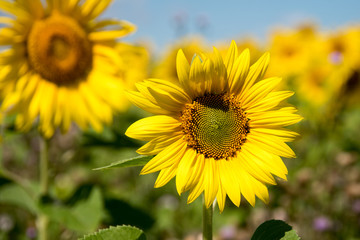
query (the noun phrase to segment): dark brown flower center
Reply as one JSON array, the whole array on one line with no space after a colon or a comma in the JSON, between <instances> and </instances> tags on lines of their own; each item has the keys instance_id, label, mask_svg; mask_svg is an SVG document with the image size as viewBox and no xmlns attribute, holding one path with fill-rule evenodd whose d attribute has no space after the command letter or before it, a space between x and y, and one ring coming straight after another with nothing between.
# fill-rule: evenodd
<instances>
[{"instance_id":1,"label":"dark brown flower center","mask_svg":"<svg viewBox=\"0 0 360 240\"><path fill-rule=\"evenodd\" d=\"M225 94L210 94L196 98L193 103L187 105L181 116L182 123L182 127L188 146L196 150L207 158L222 159L235 156L237 150L240 150L242 144L246 141L246 137L249 132L249 120L238 102L233 95Z\"/></svg>"},{"instance_id":2,"label":"dark brown flower center","mask_svg":"<svg viewBox=\"0 0 360 240\"><path fill-rule=\"evenodd\" d=\"M59 85L69 84L73 84L77 82L88 73L92 66L92 46L84 30L75 20L70 17L65 16L55 12L47 18L36 21L33 25L28 37L27 46L28 56L31 67L45 79Z\"/></svg>"}]
</instances>

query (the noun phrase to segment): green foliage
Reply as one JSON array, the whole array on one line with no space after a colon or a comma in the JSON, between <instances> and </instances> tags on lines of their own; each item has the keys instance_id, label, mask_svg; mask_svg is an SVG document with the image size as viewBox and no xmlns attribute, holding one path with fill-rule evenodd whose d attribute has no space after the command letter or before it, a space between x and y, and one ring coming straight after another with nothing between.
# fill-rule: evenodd
<instances>
[{"instance_id":1,"label":"green foliage","mask_svg":"<svg viewBox=\"0 0 360 240\"><path fill-rule=\"evenodd\" d=\"M41 206L41 211L47 215L51 220L60 224L64 224L67 228L81 232L88 232L95 231L103 217L103 202L99 188L94 188L91 193L89 197L85 200L81 201L74 206L73 207L69 207L61 205L49 204Z\"/></svg>"},{"instance_id":2,"label":"green foliage","mask_svg":"<svg viewBox=\"0 0 360 240\"><path fill-rule=\"evenodd\" d=\"M123 159L110 164L110 165L94 169L95 170L103 170L113 168L121 168L138 166L142 166L146 164L147 162L153 158L153 156L143 156L141 155L136 157L128 159Z\"/></svg>"},{"instance_id":3,"label":"green foliage","mask_svg":"<svg viewBox=\"0 0 360 240\"><path fill-rule=\"evenodd\" d=\"M300 240L300 238L297 234L295 230L291 230L291 231L286 232L284 237L279 240Z\"/></svg>"},{"instance_id":4,"label":"green foliage","mask_svg":"<svg viewBox=\"0 0 360 240\"><path fill-rule=\"evenodd\" d=\"M142 230L139 229L134 227L128 226L119 226L115 227L110 227L106 229L99 230L99 231L93 234L85 236L78 240L131 240L144 240L146 239L145 235Z\"/></svg>"},{"instance_id":5,"label":"green foliage","mask_svg":"<svg viewBox=\"0 0 360 240\"><path fill-rule=\"evenodd\" d=\"M257 228L252 237L251 240L299 240L299 238L294 230L292 230L292 227L283 221L279 220L270 220L263 223Z\"/></svg>"},{"instance_id":6,"label":"green foliage","mask_svg":"<svg viewBox=\"0 0 360 240\"><path fill-rule=\"evenodd\" d=\"M0 203L5 203L13 205L15 205L18 207L23 208L29 211L34 214L38 213L38 209L36 201L32 198L29 195L25 190L18 185L14 184L6 184L0 188Z\"/></svg>"}]
</instances>

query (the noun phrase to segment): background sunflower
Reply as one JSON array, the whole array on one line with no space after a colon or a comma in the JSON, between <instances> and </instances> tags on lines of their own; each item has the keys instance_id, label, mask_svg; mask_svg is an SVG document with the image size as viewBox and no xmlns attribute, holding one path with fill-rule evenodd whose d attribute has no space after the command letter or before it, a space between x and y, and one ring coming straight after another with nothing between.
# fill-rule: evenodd
<instances>
[{"instance_id":1,"label":"background sunflower","mask_svg":"<svg viewBox=\"0 0 360 240\"><path fill-rule=\"evenodd\" d=\"M146 66L135 66L136 62L146 62L147 55L145 51L123 44L117 44L117 38L125 36L136 29L133 25L125 21L109 19L95 20L109 6L110 0L98 2L93 0L81 1L66 1L48 0L45 5L39 0L33 1L0 1L0 9L12 17L1 17L4 24L0 32L0 44L5 47L0 54L1 83L0 90L3 99L2 110L8 114L16 114L16 127L22 130L28 130L36 119L40 130L46 137L52 136L56 127L60 126L62 132L66 132L70 126L71 122L76 122L80 128L87 129L91 126L95 131L101 131L103 124L108 124L112 122L113 112L127 110L128 104L122 93L124 88L131 87L133 82L143 77L141 73L146 71ZM135 67L139 75L129 74ZM136 61L131 60L130 54L136 57Z\"/></svg>"}]
</instances>

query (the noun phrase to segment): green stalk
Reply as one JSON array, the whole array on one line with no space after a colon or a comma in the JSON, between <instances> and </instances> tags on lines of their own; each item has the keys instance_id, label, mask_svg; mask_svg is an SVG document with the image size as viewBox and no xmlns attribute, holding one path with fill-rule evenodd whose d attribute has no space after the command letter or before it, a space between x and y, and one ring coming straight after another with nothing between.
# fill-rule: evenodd
<instances>
[{"instance_id":1,"label":"green stalk","mask_svg":"<svg viewBox=\"0 0 360 240\"><path fill-rule=\"evenodd\" d=\"M48 190L49 186L48 179L48 160L49 144L49 140L46 139L45 140L43 136L41 139L40 146L40 163L39 161L40 167L40 193L43 197L44 196L48 195Z\"/></svg>"},{"instance_id":2,"label":"green stalk","mask_svg":"<svg viewBox=\"0 0 360 240\"><path fill-rule=\"evenodd\" d=\"M48 178L49 180L48 171L48 161L49 155L48 157L49 149L49 140L48 140L43 137L41 138L40 147L40 159L39 163L40 181L40 196L47 196L49 191L49 183ZM48 236L47 232L49 220L47 216L44 214L40 213L37 220L37 224L39 233L39 240L47 240Z\"/></svg>"},{"instance_id":3,"label":"green stalk","mask_svg":"<svg viewBox=\"0 0 360 240\"><path fill-rule=\"evenodd\" d=\"M213 224L213 208L212 204L208 209L206 206L204 200L203 207L203 240L212 240L213 232L212 226Z\"/></svg>"}]
</instances>

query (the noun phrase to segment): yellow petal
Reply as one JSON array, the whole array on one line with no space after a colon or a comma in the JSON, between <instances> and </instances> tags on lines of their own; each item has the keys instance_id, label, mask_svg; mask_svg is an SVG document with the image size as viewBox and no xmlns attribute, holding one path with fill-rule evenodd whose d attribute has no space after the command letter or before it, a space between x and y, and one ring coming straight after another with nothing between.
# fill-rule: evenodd
<instances>
[{"instance_id":1,"label":"yellow petal","mask_svg":"<svg viewBox=\"0 0 360 240\"><path fill-rule=\"evenodd\" d=\"M119 54L113 48L100 44L94 44L93 48L94 60L99 60L98 58L101 56L105 57L105 59L108 60L102 63L106 66L107 65L109 60L115 65L120 66L124 65L123 62L123 61Z\"/></svg>"},{"instance_id":2,"label":"yellow petal","mask_svg":"<svg viewBox=\"0 0 360 240\"><path fill-rule=\"evenodd\" d=\"M270 184L275 185L276 183L274 179L269 170L264 167L260 165L254 160L253 159L257 157L253 155L246 151L240 151L236 158L234 162L234 164L243 169L249 173L255 178L262 182Z\"/></svg>"},{"instance_id":3,"label":"yellow petal","mask_svg":"<svg viewBox=\"0 0 360 240\"><path fill-rule=\"evenodd\" d=\"M32 16L37 19L39 19L43 17L44 15L44 9L41 0L34 0L30 1L24 1L27 3Z\"/></svg>"},{"instance_id":4,"label":"yellow petal","mask_svg":"<svg viewBox=\"0 0 360 240\"><path fill-rule=\"evenodd\" d=\"M169 113L169 111L165 110L154 104L146 98L139 92L133 91L128 91L130 92L125 92L125 94L130 101L136 106L151 113L156 114L161 114L168 115Z\"/></svg>"},{"instance_id":5,"label":"yellow petal","mask_svg":"<svg viewBox=\"0 0 360 240\"><path fill-rule=\"evenodd\" d=\"M182 49L180 49L177 54L176 63L176 68L179 81L182 86L185 90L185 92L189 94L191 98L192 97L193 97L192 91L189 86L188 84L189 80L190 68L189 62L188 62Z\"/></svg>"},{"instance_id":6,"label":"yellow petal","mask_svg":"<svg viewBox=\"0 0 360 240\"><path fill-rule=\"evenodd\" d=\"M3 0L1 0L0 3L0 9L15 16L20 16L29 17L28 11L27 13L23 8L21 8L17 7L15 2L11 2Z\"/></svg>"},{"instance_id":7,"label":"yellow petal","mask_svg":"<svg viewBox=\"0 0 360 240\"><path fill-rule=\"evenodd\" d=\"M265 150L273 154L289 158L295 158L295 154L290 147L279 138L277 137L268 135L260 134L249 133L246 138L247 138L247 141L257 144Z\"/></svg>"},{"instance_id":8,"label":"yellow petal","mask_svg":"<svg viewBox=\"0 0 360 240\"><path fill-rule=\"evenodd\" d=\"M201 60L199 56L195 56L191 64L190 71L188 86L191 88L193 96L200 96L204 95L205 89L205 75Z\"/></svg>"},{"instance_id":9,"label":"yellow petal","mask_svg":"<svg viewBox=\"0 0 360 240\"><path fill-rule=\"evenodd\" d=\"M255 194L253 181L253 177L247 173L247 172L242 169L237 169L239 170L238 175L239 180L240 184L241 193L250 204L254 207L255 203Z\"/></svg>"},{"instance_id":10,"label":"yellow petal","mask_svg":"<svg viewBox=\"0 0 360 240\"><path fill-rule=\"evenodd\" d=\"M145 165L141 171L141 175L147 174L161 170L169 167L181 160L181 159L184 155L187 144L181 139L166 148L161 152L153 158Z\"/></svg>"},{"instance_id":11,"label":"yellow petal","mask_svg":"<svg viewBox=\"0 0 360 240\"><path fill-rule=\"evenodd\" d=\"M248 107L246 110L247 113L250 113L261 112L269 110L275 107L282 101L294 95L294 92L290 91L278 91L274 92L271 92L264 98L252 106L248 106Z\"/></svg>"},{"instance_id":12,"label":"yellow petal","mask_svg":"<svg viewBox=\"0 0 360 240\"><path fill-rule=\"evenodd\" d=\"M152 140L141 147L136 151L138 154L145 155L155 155L159 153L163 150L168 146L172 144L184 136L181 134L172 134L170 135L166 135L157 137Z\"/></svg>"},{"instance_id":13,"label":"yellow petal","mask_svg":"<svg viewBox=\"0 0 360 240\"><path fill-rule=\"evenodd\" d=\"M196 161L196 152L193 148L188 148L179 163L176 178L176 188L179 195L183 192L184 192L184 187L185 187L187 183L189 178L188 177L189 173L194 166L194 165Z\"/></svg>"},{"instance_id":14,"label":"yellow petal","mask_svg":"<svg viewBox=\"0 0 360 240\"><path fill-rule=\"evenodd\" d=\"M111 0L104 0L100 1L94 0L86 0L80 8L83 16L86 20L90 20L95 18L101 14L109 5L111 2Z\"/></svg>"},{"instance_id":15,"label":"yellow petal","mask_svg":"<svg viewBox=\"0 0 360 240\"><path fill-rule=\"evenodd\" d=\"M13 24L14 20L12 18L3 16L0 16L0 24L11 26Z\"/></svg>"},{"instance_id":16,"label":"yellow petal","mask_svg":"<svg viewBox=\"0 0 360 240\"><path fill-rule=\"evenodd\" d=\"M53 107L56 106L57 92L56 86L52 83L44 81L44 87L46 90L42 92L42 94L39 108L40 120L40 128L42 128L45 133L46 137L51 137L51 134L52 136L54 130L52 126L52 121L54 113L57 110Z\"/></svg>"},{"instance_id":17,"label":"yellow petal","mask_svg":"<svg viewBox=\"0 0 360 240\"><path fill-rule=\"evenodd\" d=\"M72 89L68 89L67 92L67 100L65 104L66 111L70 113L70 119L74 121L79 125L81 129L86 129L87 127L87 114L88 108L86 107L84 102L81 96L78 91ZM102 130L102 129L101 125L99 128L94 129L98 132Z\"/></svg>"},{"instance_id":18,"label":"yellow petal","mask_svg":"<svg viewBox=\"0 0 360 240\"><path fill-rule=\"evenodd\" d=\"M218 178L219 183L219 187L218 192L216 197L218 204L220 212L220 213L223 212L225 206L226 196L226 192L224 187L221 181L220 173L219 171L218 177L219 175L219 180ZM220 171L220 161L216 161L218 171L219 169Z\"/></svg>"},{"instance_id":19,"label":"yellow petal","mask_svg":"<svg viewBox=\"0 0 360 240\"><path fill-rule=\"evenodd\" d=\"M190 189L194 188L199 180L199 178L200 178L204 168L205 159L203 154L197 154L194 166L189 170L188 179L188 180L184 187L184 191L190 190Z\"/></svg>"},{"instance_id":20,"label":"yellow petal","mask_svg":"<svg viewBox=\"0 0 360 240\"><path fill-rule=\"evenodd\" d=\"M285 165L279 156L277 156L266 151L260 146L250 142L245 142L247 143L242 146L241 152L249 152L247 153L253 155L252 160L255 163L264 169L268 169L271 173L285 180L286 180L286 174L288 173L287 169Z\"/></svg>"},{"instance_id":21,"label":"yellow petal","mask_svg":"<svg viewBox=\"0 0 360 240\"><path fill-rule=\"evenodd\" d=\"M38 88L38 85L40 81L42 81L38 75L37 74L33 75L27 74L23 76L25 81L27 79L26 86L24 86L24 90L22 92L23 98L26 99L30 99Z\"/></svg>"},{"instance_id":22,"label":"yellow petal","mask_svg":"<svg viewBox=\"0 0 360 240\"><path fill-rule=\"evenodd\" d=\"M203 67L205 75L204 91L205 95L207 93L211 93L212 86L212 82L214 81L218 81L218 80L215 74L214 65L213 61L211 59L207 58L204 62Z\"/></svg>"},{"instance_id":23,"label":"yellow petal","mask_svg":"<svg viewBox=\"0 0 360 240\"><path fill-rule=\"evenodd\" d=\"M270 128L276 126L286 126L294 124L302 120L304 118L299 115L292 112L297 109L293 108L283 108L278 110L265 112L253 113L248 112L248 117L250 120L250 127L253 128L263 128L261 127Z\"/></svg>"},{"instance_id":24,"label":"yellow petal","mask_svg":"<svg viewBox=\"0 0 360 240\"><path fill-rule=\"evenodd\" d=\"M184 103L189 103L192 101L188 94L180 87L181 86L175 83L177 82L172 82L159 79L158 79L151 78L144 81L145 85L151 88L155 89L159 92L163 93L167 93L173 97L177 102Z\"/></svg>"},{"instance_id":25,"label":"yellow petal","mask_svg":"<svg viewBox=\"0 0 360 240\"><path fill-rule=\"evenodd\" d=\"M132 124L127 130L125 134L129 137L141 140L149 141L159 136L171 134L181 130L180 125L182 124L178 120L172 117L164 115L156 115L158 116L153 116L141 119Z\"/></svg>"},{"instance_id":26,"label":"yellow petal","mask_svg":"<svg viewBox=\"0 0 360 240\"><path fill-rule=\"evenodd\" d=\"M216 163L215 165L215 160L212 158L208 159L205 159L204 172L204 195L205 205L207 208L211 206L216 196L218 189L219 185L218 178L218 171Z\"/></svg>"},{"instance_id":27,"label":"yellow petal","mask_svg":"<svg viewBox=\"0 0 360 240\"><path fill-rule=\"evenodd\" d=\"M237 176L235 176L239 173L235 173L237 169L233 165L233 160L229 160L221 159L222 160L218 160L220 164L219 165L219 172L221 183L230 199L236 206L240 206L241 197L241 193L239 184Z\"/></svg>"},{"instance_id":28,"label":"yellow petal","mask_svg":"<svg viewBox=\"0 0 360 240\"><path fill-rule=\"evenodd\" d=\"M244 83L249 71L250 59L250 54L249 49L245 49L235 61L235 62L229 77L230 92L236 94L240 93L241 90L244 84Z\"/></svg>"},{"instance_id":29,"label":"yellow petal","mask_svg":"<svg viewBox=\"0 0 360 240\"><path fill-rule=\"evenodd\" d=\"M64 1L63 4L63 9L65 13L71 14L74 10L79 4L81 0L67 0L69 1Z\"/></svg>"},{"instance_id":30,"label":"yellow petal","mask_svg":"<svg viewBox=\"0 0 360 240\"><path fill-rule=\"evenodd\" d=\"M235 60L238 56L238 49L235 41L233 39L232 41L229 50L227 52L224 63L227 70L227 76L229 77L231 72L232 72L233 67Z\"/></svg>"},{"instance_id":31,"label":"yellow petal","mask_svg":"<svg viewBox=\"0 0 360 240\"><path fill-rule=\"evenodd\" d=\"M243 86L240 93L240 99L244 99L243 96L253 85L256 82L261 79L264 75L267 69L269 62L270 58L270 54L269 53L265 53L258 61L251 66L248 74L246 78Z\"/></svg>"},{"instance_id":32,"label":"yellow petal","mask_svg":"<svg viewBox=\"0 0 360 240\"><path fill-rule=\"evenodd\" d=\"M266 204L270 203L269 202L269 195L267 187L262 183L258 181L255 179L253 179L253 184L255 191L256 196Z\"/></svg>"},{"instance_id":33,"label":"yellow petal","mask_svg":"<svg viewBox=\"0 0 360 240\"><path fill-rule=\"evenodd\" d=\"M46 82L44 81L40 81L38 84L38 86L33 96L29 105L29 116L30 118L34 118L39 115L39 110L41 99L42 101L41 97L43 93L43 91L47 91L44 88L46 84Z\"/></svg>"},{"instance_id":34,"label":"yellow petal","mask_svg":"<svg viewBox=\"0 0 360 240\"><path fill-rule=\"evenodd\" d=\"M258 82L250 88L247 92L243 94L243 98L240 100L242 103L243 108L248 109L246 108L250 108L247 106L252 106L263 99L272 91L276 88L282 79L280 78L274 77L272 78L265 79L263 80Z\"/></svg>"},{"instance_id":35,"label":"yellow petal","mask_svg":"<svg viewBox=\"0 0 360 240\"><path fill-rule=\"evenodd\" d=\"M108 41L125 36L132 32L136 29L135 25L132 24L126 21L119 21L111 20L112 24L116 27L114 30L110 30L98 31L89 33L88 37L90 41L96 42L103 41Z\"/></svg>"},{"instance_id":36,"label":"yellow petal","mask_svg":"<svg viewBox=\"0 0 360 240\"><path fill-rule=\"evenodd\" d=\"M220 53L214 46L214 51L212 59L213 60L214 68L214 74L211 88L212 88L211 92L217 94L217 93L221 93L228 87L227 82L227 71Z\"/></svg>"},{"instance_id":37,"label":"yellow petal","mask_svg":"<svg viewBox=\"0 0 360 240\"><path fill-rule=\"evenodd\" d=\"M299 134L295 132L291 131L287 129L283 129L265 128L255 128L251 130L254 133L258 134L262 134L279 137L282 141L287 142L293 141Z\"/></svg>"},{"instance_id":38,"label":"yellow petal","mask_svg":"<svg viewBox=\"0 0 360 240\"><path fill-rule=\"evenodd\" d=\"M176 176L178 164L179 161L169 167L161 170L154 185L154 188L159 188L163 186L169 182L172 178Z\"/></svg>"},{"instance_id":39,"label":"yellow petal","mask_svg":"<svg viewBox=\"0 0 360 240\"><path fill-rule=\"evenodd\" d=\"M113 114L111 107L103 102L102 98L100 98L96 92L95 86L91 86L88 82L81 82L78 89L86 103L87 109L89 109L92 114L94 118L98 119L105 123L110 124L112 121L112 112Z\"/></svg>"},{"instance_id":40,"label":"yellow petal","mask_svg":"<svg viewBox=\"0 0 360 240\"><path fill-rule=\"evenodd\" d=\"M197 183L196 184L190 191L187 202L188 204L192 202L203 192L204 188L204 175L206 175L202 172L201 174L200 172L200 177Z\"/></svg>"}]
</instances>

